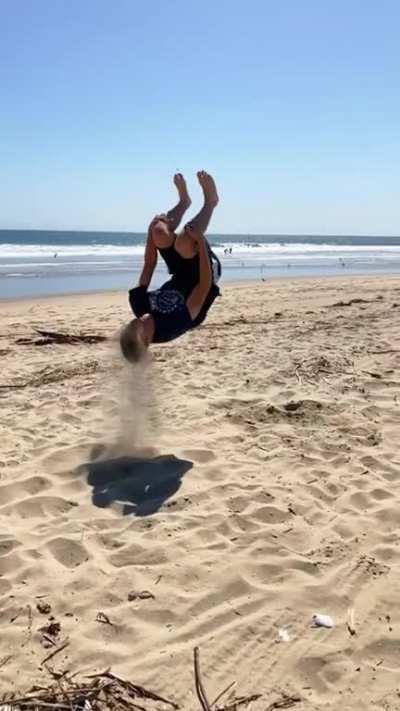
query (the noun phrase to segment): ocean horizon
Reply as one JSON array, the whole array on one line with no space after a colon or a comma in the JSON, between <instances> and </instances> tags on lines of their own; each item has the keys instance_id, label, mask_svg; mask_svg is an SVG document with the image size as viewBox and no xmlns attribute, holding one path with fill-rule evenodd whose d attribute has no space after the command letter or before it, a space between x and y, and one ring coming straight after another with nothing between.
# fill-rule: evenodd
<instances>
[{"instance_id":1,"label":"ocean horizon","mask_svg":"<svg viewBox=\"0 0 400 711\"><path fill-rule=\"evenodd\" d=\"M11 230L2 229L0 233L0 299L106 290L127 289L136 283L142 267L146 233L97 231ZM364 274L400 274L400 236L374 236L251 234L209 234L208 239L223 265L222 283L244 280L266 280L271 278L304 276L315 277ZM157 286L168 276L166 270L160 259L152 282Z\"/></svg>"}]
</instances>

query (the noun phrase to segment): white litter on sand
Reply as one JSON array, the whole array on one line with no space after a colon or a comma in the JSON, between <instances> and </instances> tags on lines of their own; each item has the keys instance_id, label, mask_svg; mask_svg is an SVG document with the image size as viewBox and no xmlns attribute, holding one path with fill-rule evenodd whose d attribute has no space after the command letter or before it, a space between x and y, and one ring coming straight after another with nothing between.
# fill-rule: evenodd
<instances>
[{"instance_id":1,"label":"white litter on sand","mask_svg":"<svg viewBox=\"0 0 400 711\"><path fill-rule=\"evenodd\" d=\"M279 637L281 641L286 642L287 642L291 641L291 637L289 631L285 628L280 628L278 632Z\"/></svg>"},{"instance_id":2,"label":"white litter on sand","mask_svg":"<svg viewBox=\"0 0 400 711\"><path fill-rule=\"evenodd\" d=\"M313 622L313 626L316 627L333 628L335 627L335 623L333 619L328 615L317 613L319 614L314 614L312 618Z\"/></svg>"}]
</instances>

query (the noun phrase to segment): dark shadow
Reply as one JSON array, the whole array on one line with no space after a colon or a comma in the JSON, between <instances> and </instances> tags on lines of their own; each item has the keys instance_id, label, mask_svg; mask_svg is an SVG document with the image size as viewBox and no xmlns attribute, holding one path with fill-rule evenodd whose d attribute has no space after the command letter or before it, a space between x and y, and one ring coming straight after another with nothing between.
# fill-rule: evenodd
<instances>
[{"instance_id":1,"label":"dark shadow","mask_svg":"<svg viewBox=\"0 0 400 711\"><path fill-rule=\"evenodd\" d=\"M92 498L93 504L101 508L105 508L116 502L123 503L123 515L132 514L139 516L146 516L157 512L165 502L179 490L183 476L194 466L191 461L180 459L171 454L150 459L127 456L90 462L84 466L88 474L87 478L88 484L93 487Z\"/></svg>"}]
</instances>

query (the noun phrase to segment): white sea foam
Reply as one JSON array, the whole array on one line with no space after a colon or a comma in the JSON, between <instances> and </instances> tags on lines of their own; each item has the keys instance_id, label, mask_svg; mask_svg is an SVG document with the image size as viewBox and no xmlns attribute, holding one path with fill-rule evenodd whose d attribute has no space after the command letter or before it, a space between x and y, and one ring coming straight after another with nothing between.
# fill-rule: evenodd
<instances>
[{"instance_id":1,"label":"white sea foam","mask_svg":"<svg viewBox=\"0 0 400 711\"><path fill-rule=\"evenodd\" d=\"M232 254L226 257L258 259L262 258L275 259L281 259L286 255L292 257L317 256L364 255L379 255L398 259L400 255L400 245L354 245L298 243L243 243L225 241L223 245L213 246L214 251L221 257L225 257L224 250L232 248ZM144 254L144 244L134 245L92 244L83 245L15 244L0 244L0 259L44 259L48 259L51 263L56 262L55 255L60 259L71 258L97 258L102 260L113 257L118 258L141 256Z\"/></svg>"},{"instance_id":2,"label":"white sea foam","mask_svg":"<svg viewBox=\"0 0 400 711\"><path fill-rule=\"evenodd\" d=\"M120 257L144 254L144 245L133 245L127 246L107 244L69 245L41 244L37 245L33 244L10 244L4 243L0 245L0 259L13 258L41 258L45 257L54 259L55 254L58 258L67 257L116 256Z\"/></svg>"}]
</instances>

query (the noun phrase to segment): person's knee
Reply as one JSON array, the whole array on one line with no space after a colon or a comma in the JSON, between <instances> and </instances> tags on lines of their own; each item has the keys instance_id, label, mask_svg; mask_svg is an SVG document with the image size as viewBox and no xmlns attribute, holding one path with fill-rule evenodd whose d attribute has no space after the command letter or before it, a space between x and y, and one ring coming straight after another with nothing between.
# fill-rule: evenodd
<instances>
[{"instance_id":1,"label":"person's knee","mask_svg":"<svg viewBox=\"0 0 400 711\"><path fill-rule=\"evenodd\" d=\"M151 233L155 246L159 248L163 248L169 244L171 240L171 234L168 225L165 221L161 219L155 222L154 222L151 228Z\"/></svg>"}]
</instances>

